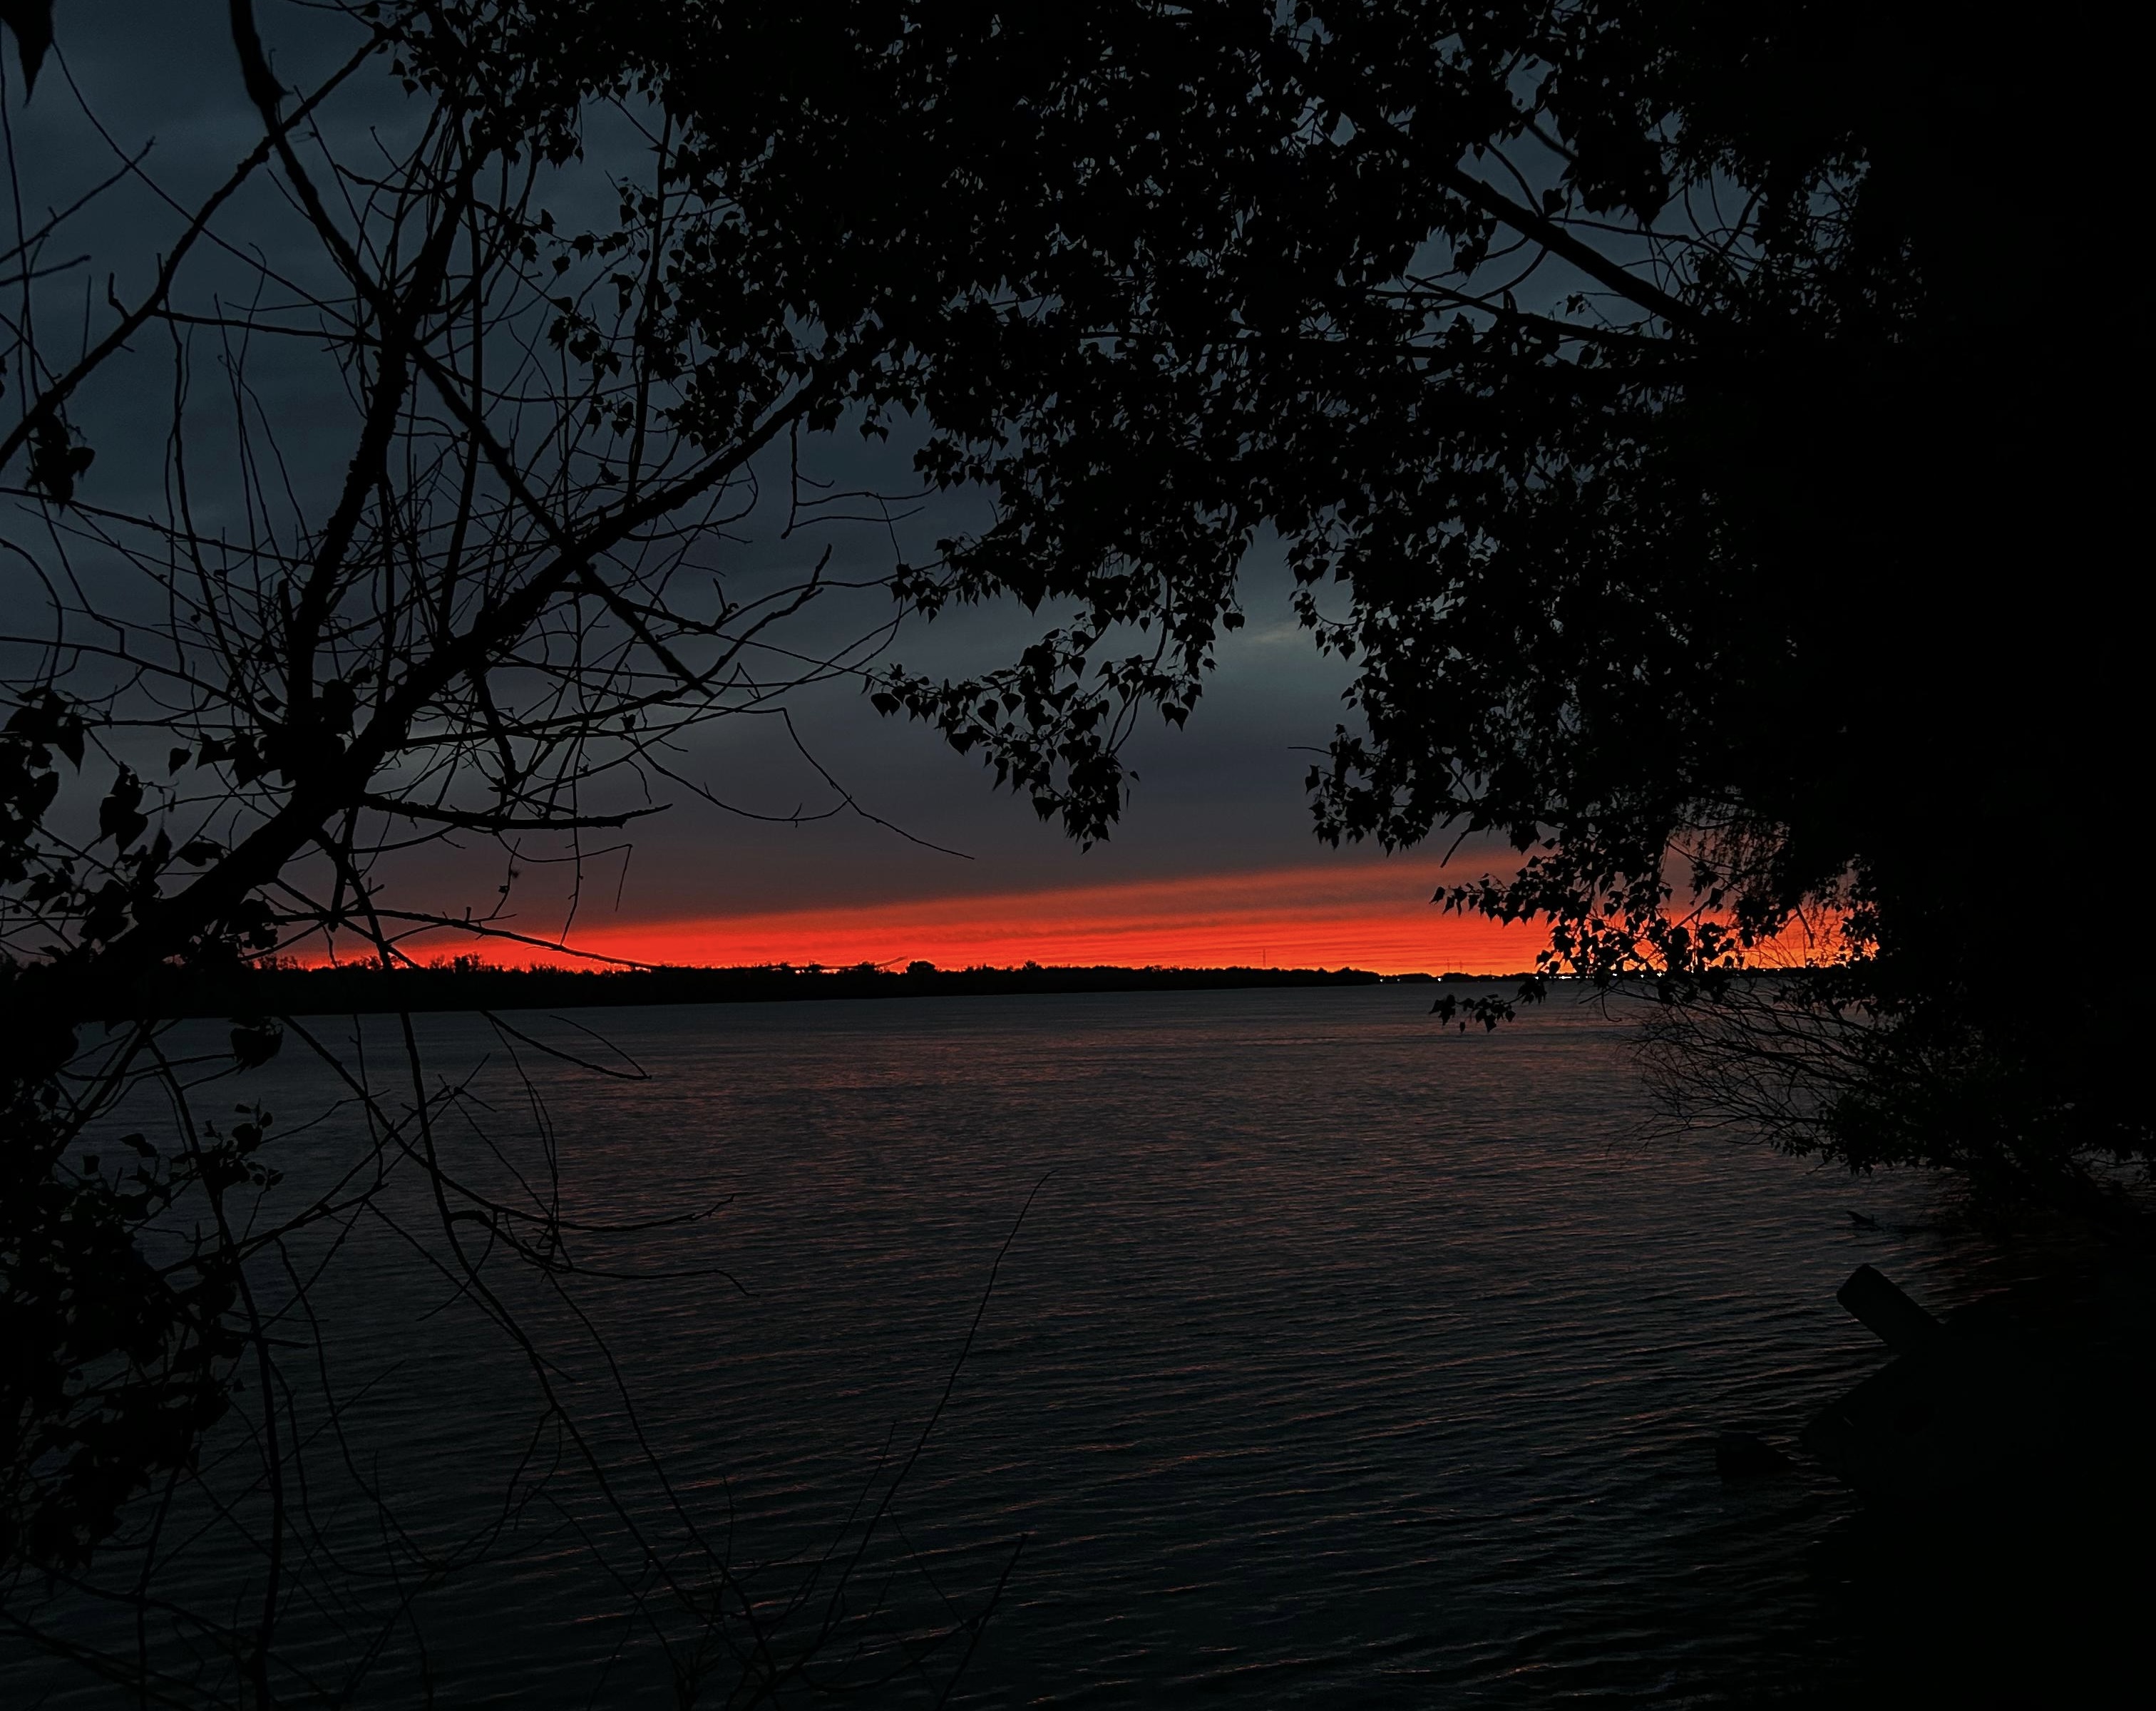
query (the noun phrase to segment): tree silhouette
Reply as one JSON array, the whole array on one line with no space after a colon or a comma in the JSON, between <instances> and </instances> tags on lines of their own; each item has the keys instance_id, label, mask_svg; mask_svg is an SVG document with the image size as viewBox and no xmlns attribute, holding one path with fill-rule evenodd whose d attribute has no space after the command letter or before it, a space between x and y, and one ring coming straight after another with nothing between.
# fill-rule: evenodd
<instances>
[{"instance_id":1,"label":"tree silhouette","mask_svg":"<svg viewBox=\"0 0 2156 1711\"><path fill-rule=\"evenodd\" d=\"M2092 981L2002 977L2021 917L2115 919L2142 711L2128 665L2139 617L2118 566L2148 324L2107 173L2132 157L2139 28L2071 9L2010 35L1919 6L1117 1L1014 11L958 0L379 0L278 8L230 0L228 64L254 120L223 181L182 196L120 134L96 174L8 147L18 215L0 286L9 611L0 629L0 1544L15 1614L43 1575L78 1587L127 1549L125 1602L147 1611L157 1531L126 1531L147 1496L189 1481L244 1373L259 1480L229 1518L264 1546L251 1614L216 1618L218 1665L275 1697L295 1454L278 1372L290 1317L259 1288L299 1241L417 1180L434 1261L516 1342L501 1265L568 1277L581 1232L542 1179L495 1192L444 1165L437 1126L461 1096L426 1081L414 1041L390 1080L275 1019L239 1017L212 1061L167 1051L185 983L331 934L393 963L412 933L453 928L508 943L517 864L581 858L675 789L685 735L835 675L937 727L1081 840L1106 835L1126 799L1121 748L1140 717L1190 717L1260 532L1284 541L1315 640L1359 662L1352 716L1311 779L1321 835L1410 842L1447 829L1507 840L1522 861L1448 902L1553 923L1550 967L1661 983L1667 1086L1851 1164L1952 1164L2017 1192L2106 1210L2104 1164L2152 1152L2122 1010ZM1001 670L947 681L882 660L885 624L839 649L786 640L833 583L814 557L778 578L728 578L714 543L802 436L911 427L927 481L993 492L993 522L885 578L895 619L1005 595L1056 614L1040 642ZM844 1622L835 1590L781 1645L718 1553L648 1554L685 1698L732 1667L751 1698L791 1686ZM294 1037L340 1082L367 1140L331 1185L285 1182L270 1117L201 1113ZM314 363L342 442L326 484L283 462L270 367ZM471 911L414 891L415 855L450 836L499 845L506 889ZM40 103L73 95L48 6L3 12ZM1763 984L1741 971L1799 919L1840 947L1824 971ZM304 13L315 76L288 88L276 31ZM552 1428L599 1474L573 1411L549 1395ZM141 1650L96 1664L148 1690ZM162 1128L123 1116L164 1095Z\"/></svg>"},{"instance_id":2,"label":"tree silhouette","mask_svg":"<svg viewBox=\"0 0 2156 1711\"><path fill-rule=\"evenodd\" d=\"M787 1596L748 1590L635 1434L625 1455L656 1493L639 1512L532 1325L535 1299L573 1337L588 1247L621 1236L568 1213L543 1127L521 1155L468 1086L431 1076L408 1016L391 1064L290 1019L239 1016L213 1052L170 1025L198 984L300 944L341 943L394 965L413 933L449 928L492 943L540 944L509 912L521 866L581 861L680 787L685 738L713 719L769 714L801 685L858 672L888 624L837 645L793 623L829 592L828 554L729 573L724 531L760 502L771 470L797 523L819 499L786 477L801 435L866 427L918 393L919 342L987 291L969 233L951 229L896 284L764 218L757 161L809 123L786 111L814 20L750 19L723 39L719 128L657 69L700 21L683 11L427 3L266 8L232 0L227 60L254 122L222 182L187 196L87 107L73 121L105 162L8 139L18 208L4 328L10 609L0 632L0 1028L9 1042L0 1101L0 1563L10 1624L146 1695L200 1703L344 1692L295 1660L286 1612L344 1609L312 1506L342 1414L306 1374L337 1338L316 1276L355 1228L381 1220L524 1360L545 1442L630 1542L624 1580L682 1699L831 1691L934 1671L969 1644L993 1591L910 1617L853 1590L891 1502L886 1487ZM414 1615L414 1593L485 1559L506 1520L443 1550L387 1518L375 1598L346 1609L349 1687ZM286 1133L330 1120L266 1112L245 1078L294 1042L317 1061L349 1150L296 1171ZM435 897L422 856L451 839L495 845L505 882L477 908ZM187 1603L167 1567L177 1533L230 1534L249 1579ZM291 450L301 431L341 436L326 478ZM506 1468L501 1516L517 1513L544 1478ZM829 216L843 235L884 193L872 183ZM490 1164L480 1169L449 1137L481 1125ZM111 1645L85 1611L133 1613ZM886 323L911 293L923 332ZM290 89L286 63L326 68Z\"/></svg>"},{"instance_id":3,"label":"tree silhouette","mask_svg":"<svg viewBox=\"0 0 2156 1711\"><path fill-rule=\"evenodd\" d=\"M879 704L932 721L1083 837L1103 834L1123 799L1117 747L1140 707L1186 719L1235 604L1235 572L1262 528L1284 541L1316 641L1358 662L1352 713L1310 781L1321 835L1411 843L1441 830L1502 838L1520 860L1445 902L1552 925L1549 967L1610 982L1645 974L1683 1012L1689 1109L1707 1116L1720 1066L1743 1083L1769 1012L1788 1021L1776 1066L1806 1091L1768 1125L1783 1143L1850 1163L1949 1164L2003 1190L2110 1215L2109 1165L2151 1151L2123 1011L2071 963L2102 956L2100 874L2115 871L2118 794L2148 727L2128 665L2138 606L2118 562L2142 438L2120 410L2146 375L2145 280L2106 244L2103 175L2061 169L2046 140L2073 135L2091 160L2128 157L2135 106L2105 20L2076 11L2033 40L1969 28L1929 6L1358 3L1180 11L1174 49L1096 18L1100 126L1141 115L1146 144L1092 149L1055 187L1065 252L1034 315L984 347L970 438L928 465L997 486L999 516L921 580L920 605L1009 592L1077 612L1012 668L959 682L894 673ZM1808 933L1824 973L1739 980ZM1134 624L1158 645L1120 656Z\"/></svg>"}]
</instances>

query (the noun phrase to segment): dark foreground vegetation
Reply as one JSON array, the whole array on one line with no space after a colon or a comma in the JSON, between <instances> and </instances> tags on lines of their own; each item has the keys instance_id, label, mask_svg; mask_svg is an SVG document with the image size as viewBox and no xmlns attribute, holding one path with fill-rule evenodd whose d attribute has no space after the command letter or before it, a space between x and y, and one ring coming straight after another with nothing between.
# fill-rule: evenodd
<instances>
[{"instance_id":1,"label":"dark foreground vegetation","mask_svg":"<svg viewBox=\"0 0 2156 1711\"><path fill-rule=\"evenodd\" d=\"M1993 1196L2145 1241L2131 1185L2156 1159L2141 1019L2107 981L2001 977L2015 936L2085 929L2092 968L2124 951L2138 891L2133 799L2149 746L2140 542L2150 315L2108 164L2141 158L2147 19L2071 4L2009 32L1936 3L1224 0L1006 8L955 0L256 0L138 13L11 3L0 393L0 1585L8 1620L146 1702L344 1703L384 1647L418 1643L402 1604L326 1662L301 1618L339 1578L296 1502L326 1430L287 1382L336 1338L300 1281L332 1232L384 1217L527 1358L551 1461L603 1492L614 1476L511 1303L519 1280L580 1282L549 1138L500 1192L444 1164L444 1125L493 1124L421 1061L360 1060L249 1000L209 1057L176 1060L162 993L327 947L397 967L448 929L495 953L532 943L520 876L573 872L684 794L730 804L707 726L776 733L789 693L834 681L931 728L1083 842L1119 824L1138 722L1194 717L1261 538L1283 546L1302 625L1358 675L1308 788L1320 836L1399 844L1463 834L1513 854L1447 904L1550 927L1546 973L1652 984L1655 1074L1677 1120L1744 1128L1846 1169L1945 1168ZM694 1527L666 1544L625 1501L636 1608L684 1706L954 1681L995 1589L952 1597L886 1645L856 1644L844 1571L783 1616ZM307 1051L358 1127L348 1170L301 1192L246 1076L281 1049ZM918 625L988 600L1037 616L1018 657L921 672ZM868 496L818 485L818 449L835 434L911 448L910 491ZM217 1535L259 1570L213 1609L168 1600L171 1540ZM386 1524L376 1583L418 1585L469 1568ZM942 490L978 501L977 527L906 539L906 504ZM1746 965L1801 926L1818 934L1815 978L1758 981ZM157 152L159 91L207 103L178 127L215 159ZM87 1645L65 1598L126 1616L124 1639ZM872 594L858 629L815 615Z\"/></svg>"}]
</instances>

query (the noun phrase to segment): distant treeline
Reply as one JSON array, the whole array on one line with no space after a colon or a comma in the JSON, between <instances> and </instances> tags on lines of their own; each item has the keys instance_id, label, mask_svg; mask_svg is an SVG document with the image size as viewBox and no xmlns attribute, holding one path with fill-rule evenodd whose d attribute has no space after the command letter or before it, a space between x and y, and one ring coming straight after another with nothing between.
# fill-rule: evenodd
<instances>
[{"instance_id":1,"label":"distant treeline","mask_svg":"<svg viewBox=\"0 0 2156 1711\"><path fill-rule=\"evenodd\" d=\"M882 998L1357 986L1395 982L1433 983L1432 974L1386 975L1352 969L1044 967L940 969L919 962L901 970L870 967L660 968L602 971L503 969L462 957L449 963L391 970L369 964L266 967L189 985L177 1007L180 1014L217 1016L539 1009Z\"/></svg>"}]
</instances>

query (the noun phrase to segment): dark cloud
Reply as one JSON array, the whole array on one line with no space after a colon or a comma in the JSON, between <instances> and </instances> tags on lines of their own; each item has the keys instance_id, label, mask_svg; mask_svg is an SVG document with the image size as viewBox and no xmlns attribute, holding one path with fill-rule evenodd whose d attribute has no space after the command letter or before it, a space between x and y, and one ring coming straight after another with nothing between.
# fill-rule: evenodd
<instances>
[{"instance_id":1,"label":"dark cloud","mask_svg":"<svg viewBox=\"0 0 2156 1711\"><path fill-rule=\"evenodd\" d=\"M1260 547L1245 594L1250 627L1223 648L1218 679L1188 730L1142 729L1130 748L1140 778L1127 820L1107 845L1082 854L924 727L879 718L850 679L804 691L789 701L793 732L774 716L734 720L700 735L679 758L682 773L740 813L674 789L670 812L640 826L624 880L616 856L593 864L586 904L644 917L679 916L1259 868L1317 859L1300 780L1339 718L1347 670L1320 657L1288 617L1288 578L1276 552ZM256 140L220 4L114 3L63 8L59 47L30 106L11 115L40 196L55 205L146 145L146 182L127 182L69 229L69 247L91 256L85 290L145 279L192 206ZM695 549L697 565L740 588L796 573L828 547L834 580L868 580L932 554L934 538L986 515L980 495L916 496L906 444L869 442L847 424L804 445L802 465L834 518L788 518L783 458L757 470L764 502ZM246 352L250 405L275 431L280 486L302 512L337 479L355 427L349 398L317 352L264 346ZM142 407L141 365L81 400L104 503L147 501L162 476L165 414ZM244 192L218 230L229 250L202 258L193 290L261 290L252 261L311 279L323 265L267 177ZM897 635L889 651L911 668L963 672L1007 660L1062 614L1004 608L959 610ZM264 31L286 80L300 85L336 64L355 40L346 21L300 5L264 6ZM799 655L833 653L889 620L887 596L857 589L834 593L786 634ZM329 121L349 143L411 123L411 111L377 60ZM208 446L237 403L220 366L230 352L197 348L192 399ZM583 177L558 187L570 202L637 162L632 138L600 133ZM497 880L498 853L442 854L424 880L439 894ZM791 825L752 817L823 813L839 800L820 767L866 811ZM534 926L562 892L543 866L526 875ZM114 602L144 599L142 588L112 573Z\"/></svg>"}]
</instances>

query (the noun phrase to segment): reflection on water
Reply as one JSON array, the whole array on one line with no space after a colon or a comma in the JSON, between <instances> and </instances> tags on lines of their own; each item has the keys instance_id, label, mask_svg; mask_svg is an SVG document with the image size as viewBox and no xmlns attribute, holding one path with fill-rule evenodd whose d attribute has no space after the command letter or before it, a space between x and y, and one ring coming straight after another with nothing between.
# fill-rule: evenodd
<instances>
[{"instance_id":1,"label":"reflection on water","mask_svg":"<svg viewBox=\"0 0 2156 1711\"><path fill-rule=\"evenodd\" d=\"M625 1276L583 1287L674 1484L624 1482L654 1527L701 1528L747 1584L784 1587L904 1455L944 1390L996 1252L1037 1186L946 1411L894 1503L879 1568L907 1556L932 1578L891 1581L892 1603L945 1593L963 1610L1009 1568L1004 1592L952 1703L986 1706L1173 1703L1532 1705L1572 1695L1620 1703L1750 1702L1766 1683L1834 1701L1896 1642L1849 1611L1820 1559L1854 1505L1814 1473L1732 1487L1713 1472L1713 1433L1738 1425L1786 1439L1823 1397L1878 1362L1878 1346L1833 1304L1835 1287L1866 1259L1937 1306L1989 1287L1989 1250L1943 1233L1922 1184L1851 1183L1733 1143L1628 1141L1639 1108L1621 1025L1559 1003L1491 1037L1439 1034L1412 987L1282 992L851 1003L600 1012L579 1018L633 1056L648 1078L624 1084L540 1066L566 1195L580 1215L620 1222L726 1200L707 1226L582 1242L586 1262ZM634 1703L665 1697L657 1655L621 1616L649 1579L604 1509L545 1489L501 1515L503 1565L412 1590L427 1649L399 1637L367 1678L361 1703L442 1704ZM392 1239L357 1231L326 1306L357 1330L335 1375L367 1465L423 1536L460 1539L501 1496L527 1425L533 1382L516 1355ZM472 1017L427 1020L437 1069L471 1066L516 1127L499 1045ZM558 1371L606 1456L634 1462L629 1423L596 1361L571 1352ZM326 1602L287 1612L331 1675L362 1624ZM365 1516L338 1519L325 1482L323 1525L362 1556ZM942 1674L895 1680L878 1700L932 1699ZM290 1056L273 1100L296 1112L310 1097ZM536 1323L569 1323L540 1291L525 1302ZM333 1155L335 1127L288 1143Z\"/></svg>"}]
</instances>

